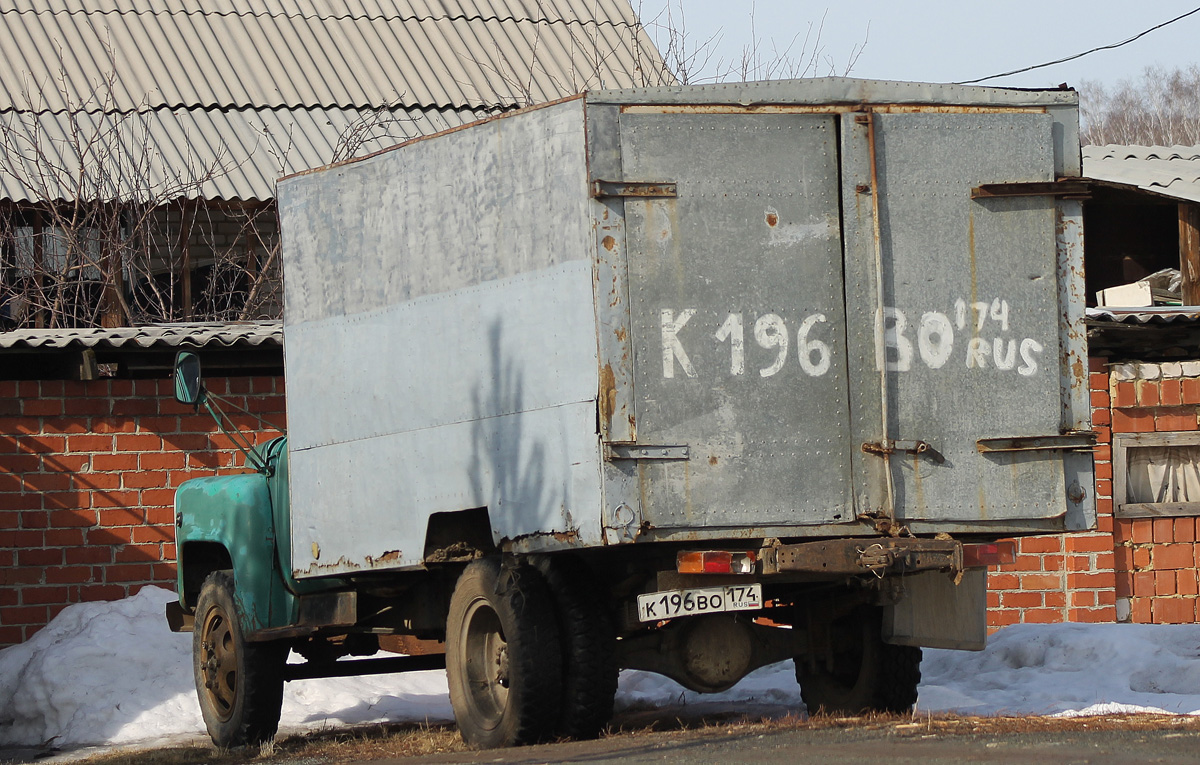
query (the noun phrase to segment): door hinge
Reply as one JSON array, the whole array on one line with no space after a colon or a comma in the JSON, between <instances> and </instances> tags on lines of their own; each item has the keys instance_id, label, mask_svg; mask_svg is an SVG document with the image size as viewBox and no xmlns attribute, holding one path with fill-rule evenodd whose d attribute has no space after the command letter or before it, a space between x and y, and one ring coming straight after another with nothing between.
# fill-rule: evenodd
<instances>
[{"instance_id":1,"label":"door hinge","mask_svg":"<svg viewBox=\"0 0 1200 765\"><path fill-rule=\"evenodd\" d=\"M1090 198L1088 181L1078 179L1065 179L1060 181L1046 182L1021 182L985 184L972 188L970 197L973 199L1039 196L1048 196L1081 199Z\"/></svg>"},{"instance_id":2,"label":"door hinge","mask_svg":"<svg viewBox=\"0 0 1200 765\"><path fill-rule=\"evenodd\" d=\"M1093 431L1061 435L1008 438L986 438L977 440L977 450L982 453L1036 451L1088 451L1095 448L1097 436Z\"/></svg>"},{"instance_id":3,"label":"door hinge","mask_svg":"<svg viewBox=\"0 0 1200 765\"><path fill-rule=\"evenodd\" d=\"M689 447L685 445L651 445L629 444L606 444L605 451L605 458L609 461L627 460L652 461L687 461L689 457Z\"/></svg>"},{"instance_id":4,"label":"door hinge","mask_svg":"<svg viewBox=\"0 0 1200 765\"><path fill-rule=\"evenodd\" d=\"M624 181L618 182L599 180L592 181L591 195L595 198L614 197L656 198L677 198L677 187L675 182L640 182Z\"/></svg>"}]
</instances>

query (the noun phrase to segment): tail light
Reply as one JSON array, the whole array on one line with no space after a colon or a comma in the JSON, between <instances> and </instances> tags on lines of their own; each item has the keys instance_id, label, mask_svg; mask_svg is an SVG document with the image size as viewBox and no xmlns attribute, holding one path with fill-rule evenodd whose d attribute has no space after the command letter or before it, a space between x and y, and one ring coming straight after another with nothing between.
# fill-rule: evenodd
<instances>
[{"instance_id":1,"label":"tail light","mask_svg":"<svg viewBox=\"0 0 1200 765\"><path fill-rule=\"evenodd\" d=\"M677 572L684 574L750 574L755 572L756 555L753 551L740 552L720 551L680 551L677 556Z\"/></svg>"},{"instance_id":2,"label":"tail light","mask_svg":"<svg viewBox=\"0 0 1200 765\"><path fill-rule=\"evenodd\" d=\"M977 568L1014 563L1016 556L1016 543L1012 541L1003 541L990 543L972 543L963 545L963 564L965 568Z\"/></svg>"}]
</instances>

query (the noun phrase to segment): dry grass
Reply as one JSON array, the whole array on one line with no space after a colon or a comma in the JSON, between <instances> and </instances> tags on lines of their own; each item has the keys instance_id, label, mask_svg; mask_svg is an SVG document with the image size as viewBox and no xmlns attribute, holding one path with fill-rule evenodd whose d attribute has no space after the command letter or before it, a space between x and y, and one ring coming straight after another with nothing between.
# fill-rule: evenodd
<instances>
[{"instance_id":1,"label":"dry grass","mask_svg":"<svg viewBox=\"0 0 1200 765\"><path fill-rule=\"evenodd\" d=\"M128 751L91 756L78 762L88 765L229 765L239 763L287 763L291 765L325 765L427 755L467 750L453 725L421 725L405 724L375 726L322 731L287 737L259 747L236 750L221 750L204 746L173 747L144 751Z\"/></svg>"},{"instance_id":2,"label":"dry grass","mask_svg":"<svg viewBox=\"0 0 1200 765\"><path fill-rule=\"evenodd\" d=\"M697 737L760 734L788 730L885 732L898 738L912 738L1124 730L1129 731L1172 731L1200 733L1200 718L1168 715L1137 714L1071 718L1028 717L962 717L951 715L788 716L758 720L732 719L734 714L665 716L662 709L624 712L604 736L616 746L640 737ZM224 765L247 763L287 765L334 765L469 751L453 725L415 725L407 724L324 731L289 737L264 747L221 752L210 747L178 747L144 751L96 755L80 761L89 765Z\"/></svg>"}]
</instances>

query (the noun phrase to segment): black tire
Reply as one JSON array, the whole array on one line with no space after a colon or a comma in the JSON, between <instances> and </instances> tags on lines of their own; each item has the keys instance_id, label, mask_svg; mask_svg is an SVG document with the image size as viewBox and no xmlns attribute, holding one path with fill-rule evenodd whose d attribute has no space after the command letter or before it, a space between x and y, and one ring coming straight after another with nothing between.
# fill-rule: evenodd
<instances>
[{"instance_id":1,"label":"black tire","mask_svg":"<svg viewBox=\"0 0 1200 765\"><path fill-rule=\"evenodd\" d=\"M921 648L883 643L881 625L881 608L862 607L834 623L832 637L834 653L834 665L831 671L819 658L816 667L812 667L804 656L795 659L796 674L802 697L810 714L819 713L854 715L867 712L909 713L916 701L920 676Z\"/></svg>"},{"instance_id":2,"label":"black tire","mask_svg":"<svg viewBox=\"0 0 1200 765\"><path fill-rule=\"evenodd\" d=\"M216 746L226 748L254 745L270 740L276 733L280 716L283 692L283 670L289 647L281 642L248 643L244 638L234 603L234 582L232 571L218 571L209 575L202 586L197 602L193 641L194 676L201 709L209 735Z\"/></svg>"},{"instance_id":3,"label":"black tire","mask_svg":"<svg viewBox=\"0 0 1200 765\"><path fill-rule=\"evenodd\" d=\"M459 730L465 742L474 747L485 748L531 744L553 734L557 721L562 688L559 637L551 595L541 575L528 565L502 569L499 559L477 560L468 565L459 578L451 598L447 624L446 651L449 692Z\"/></svg>"},{"instance_id":4,"label":"black tire","mask_svg":"<svg viewBox=\"0 0 1200 765\"><path fill-rule=\"evenodd\" d=\"M616 635L611 616L606 604L594 585L594 575L583 562L571 555L538 558L535 565L546 580L553 598L561 639L563 666L563 691L560 703L561 714L556 731L556 736L580 739L596 738L604 730L612 718L619 671L616 661Z\"/></svg>"}]
</instances>

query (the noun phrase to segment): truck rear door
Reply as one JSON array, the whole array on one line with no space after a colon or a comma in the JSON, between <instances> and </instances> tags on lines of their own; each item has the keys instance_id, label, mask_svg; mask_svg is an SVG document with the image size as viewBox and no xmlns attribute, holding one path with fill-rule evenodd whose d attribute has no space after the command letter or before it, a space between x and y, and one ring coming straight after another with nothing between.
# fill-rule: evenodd
<instances>
[{"instance_id":1,"label":"truck rear door","mask_svg":"<svg viewBox=\"0 0 1200 765\"><path fill-rule=\"evenodd\" d=\"M637 443L647 445L686 445L688 451L641 451L637 466L644 520L654 527L752 527L840 522L854 518L851 473L852 438L849 415L836 119L828 114L675 113L633 106L620 115L621 168L625 179L674 181L678 196L625 199Z\"/></svg>"},{"instance_id":2,"label":"truck rear door","mask_svg":"<svg viewBox=\"0 0 1200 765\"><path fill-rule=\"evenodd\" d=\"M1061 208L1052 195L972 195L979 186L1046 183L1055 181L1053 121L1042 109L878 108L873 113L797 107L755 108L626 105L620 110L619 151L624 211L635 439L610 446L609 459L622 463L638 489L642 527L658 529L752 529L843 524L866 515L958 531L986 521L1006 522L1006 530L1061 527L1069 494L1091 483L1081 467L1065 468L1070 449L1088 445L1072 431L1066 400L1068 352L1056 237Z\"/></svg>"},{"instance_id":3,"label":"truck rear door","mask_svg":"<svg viewBox=\"0 0 1200 765\"><path fill-rule=\"evenodd\" d=\"M865 490L859 510L915 520L970 522L1057 517L1067 512L1062 446L1081 442L1063 435L1061 360L1063 356L1056 249L1056 200L1050 195L1005 195L973 198L972 190L988 184L1029 185L1055 180L1051 116L1037 111L962 112L846 114L841 123L846 289L851 406L856 484Z\"/></svg>"}]
</instances>

